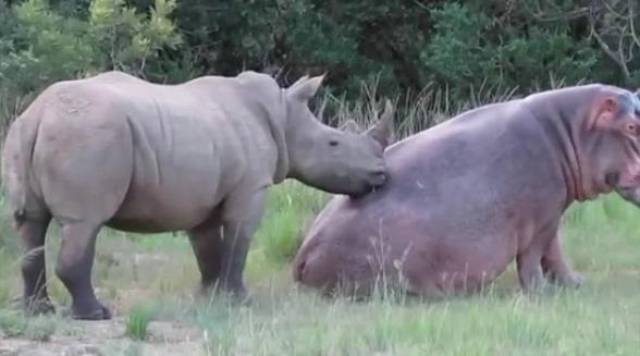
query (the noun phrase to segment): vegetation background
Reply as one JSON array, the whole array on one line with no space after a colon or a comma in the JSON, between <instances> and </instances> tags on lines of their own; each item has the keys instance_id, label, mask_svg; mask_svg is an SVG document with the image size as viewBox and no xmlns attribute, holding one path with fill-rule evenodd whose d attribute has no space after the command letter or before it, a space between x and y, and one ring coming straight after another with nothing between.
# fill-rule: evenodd
<instances>
[{"instance_id":1,"label":"vegetation background","mask_svg":"<svg viewBox=\"0 0 640 356\"><path fill-rule=\"evenodd\" d=\"M411 98L427 88L439 88L449 93L453 105L475 100L479 93L513 91L520 94L560 85L597 81L636 88L640 83L640 2L633 0L366 0L73 0L1 0L0 8L0 90L11 108L18 100L21 106L35 92L55 81L113 69L123 70L157 82L175 83L206 74L233 75L246 68L273 74L285 86L303 74L328 73L326 93L341 99L358 100L361 83L377 83L380 95Z\"/></svg>"},{"instance_id":2,"label":"vegetation background","mask_svg":"<svg viewBox=\"0 0 640 356\"><path fill-rule=\"evenodd\" d=\"M604 82L634 89L640 86L640 8L638 0L367 0L0 0L0 127L2 131L44 87L56 81L87 76L116 68L156 82L176 83L207 74L233 75L246 68L272 74L284 87L302 75L328 73L326 84L313 109L326 108L324 120L333 125L352 117L366 125L385 96L395 98L399 107L396 125L400 138L436 124L467 108L544 89L588 82ZM25 320L13 304L21 291L19 272L20 250L0 195L0 350L21 354L252 354L351 355L362 354L523 355L544 354L635 355L640 347L640 211L614 196L571 207L565 218L563 232L570 258L588 281L579 291L556 290L537 299L521 296L513 270L509 270L487 294L430 305L408 301L400 295L384 295L367 302L323 299L292 284L288 264L302 240L305 229L330 196L290 181L270 192L268 212L253 243L246 275L257 302L248 308L231 305L224 300L194 301L192 293L197 283L197 269L187 241L182 235L143 236L104 229L99 240L94 279L100 295L118 315L111 325L72 323L60 315ZM51 271L59 239L54 225L47 242L51 294L59 305L69 304L69 296ZM159 331L153 325L169 327Z\"/></svg>"}]
</instances>

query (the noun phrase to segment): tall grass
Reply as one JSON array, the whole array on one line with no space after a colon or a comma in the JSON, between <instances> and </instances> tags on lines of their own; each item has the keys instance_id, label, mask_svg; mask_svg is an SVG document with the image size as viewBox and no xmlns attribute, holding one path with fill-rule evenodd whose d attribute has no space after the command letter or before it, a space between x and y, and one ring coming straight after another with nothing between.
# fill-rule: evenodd
<instances>
[{"instance_id":1,"label":"tall grass","mask_svg":"<svg viewBox=\"0 0 640 356\"><path fill-rule=\"evenodd\" d=\"M448 87L441 87L429 82L420 92L414 93L409 92L404 95L389 99L395 104L396 113L395 130L396 138L400 139L431 127L444 121L462 112L478 106L513 99L518 88L504 88L486 83L473 90L470 101L455 100ZM329 123L337 126L349 119L356 121L362 128L369 127L377 118L384 106L384 99L378 93L378 82L364 82L361 87L360 100L350 102L329 94L325 96L319 112L328 107L332 113L331 117L325 120Z\"/></svg>"}]
</instances>

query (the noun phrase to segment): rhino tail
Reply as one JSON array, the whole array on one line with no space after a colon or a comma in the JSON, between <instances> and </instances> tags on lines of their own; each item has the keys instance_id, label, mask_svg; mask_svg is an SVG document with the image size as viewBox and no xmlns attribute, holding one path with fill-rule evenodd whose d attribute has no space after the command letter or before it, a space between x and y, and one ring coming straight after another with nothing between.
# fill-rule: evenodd
<instances>
[{"instance_id":1,"label":"rhino tail","mask_svg":"<svg viewBox=\"0 0 640 356\"><path fill-rule=\"evenodd\" d=\"M39 125L25 117L15 120L9 129L2 150L2 183L9 205L12 210L14 222L19 227L27 218L27 208L29 205L29 200L33 198L29 186L30 171L33 153L36 142Z\"/></svg>"}]
</instances>

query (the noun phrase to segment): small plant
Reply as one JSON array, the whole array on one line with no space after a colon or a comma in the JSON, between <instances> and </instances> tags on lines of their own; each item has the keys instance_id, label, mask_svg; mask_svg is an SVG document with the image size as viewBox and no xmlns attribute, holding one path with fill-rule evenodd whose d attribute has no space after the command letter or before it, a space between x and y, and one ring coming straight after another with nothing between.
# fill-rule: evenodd
<instances>
[{"instance_id":1,"label":"small plant","mask_svg":"<svg viewBox=\"0 0 640 356\"><path fill-rule=\"evenodd\" d=\"M27 327L24 333L25 337L31 340L43 342L49 341L51 336L56 330L56 320L48 316L39 316L34 319L27 321Z\"/></svg>"},{"instance_id":2,"label":"small plant","mask_svg":"<svg viewBox=\"0 0 640 356\"><path fill-rule=\"evenodd\" d=\"M134 340L145 340L147 336L147 331L149 323L153 320L153 310L146 306L136 306L131 309L128 317L126 327L126 336Z\"/></svg>"},{"instance_id":3,"label":"small plant","mask_svg":"<svg viewBox=\"0 0 640 356\"><path fill-rule=\"evenodd\" d=\"M44 342L45 341L49 341L51 335L55 332L56 328L55 320L50 317L45 316L41 316L33 318L25 318L20 312L6 311L2 311L0 314L0 331L7 337L24 337L31 340Z\"/></svg>"},{"instance_id":4,"label":"small plant","mask_svg":"<svg viewBox=\"0 0 640 356\"><path fill-rule=\"evenodd\" d=\"M0 314L0 330L8 337L12 337L19 336L23 335L27 327L27 323L24 317L15 312L3 311Z\"/></svg>"}]
</instances>

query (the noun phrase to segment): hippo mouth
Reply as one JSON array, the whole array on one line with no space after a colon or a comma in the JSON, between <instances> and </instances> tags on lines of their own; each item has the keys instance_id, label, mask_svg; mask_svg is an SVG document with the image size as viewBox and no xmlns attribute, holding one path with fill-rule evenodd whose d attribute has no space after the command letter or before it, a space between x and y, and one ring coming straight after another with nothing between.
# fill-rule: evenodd
<instances>
[{"instance_id":1,"label":"hippo mouth","mask_svg":"<svg viewBox=\"0 0 640 356\"><path fill-rule=\"evenodd\" d=\"M640 207L640 187L633 187L619 186L615 188L615 190L622 198L634 204L639 207Z\"/></svg>"},{"instance_id":2,"label":"hippo mouth","mask_svg":"<svg viewBox=\"0 0 640 356\"><path fill-rule=\"evenodd\" d=\"M621 175L615 173L611 173L606 176L605 180L606 184L612 188L624 199L640 207L640 175L636 174Z\"/></svg>"}]
</instances>

